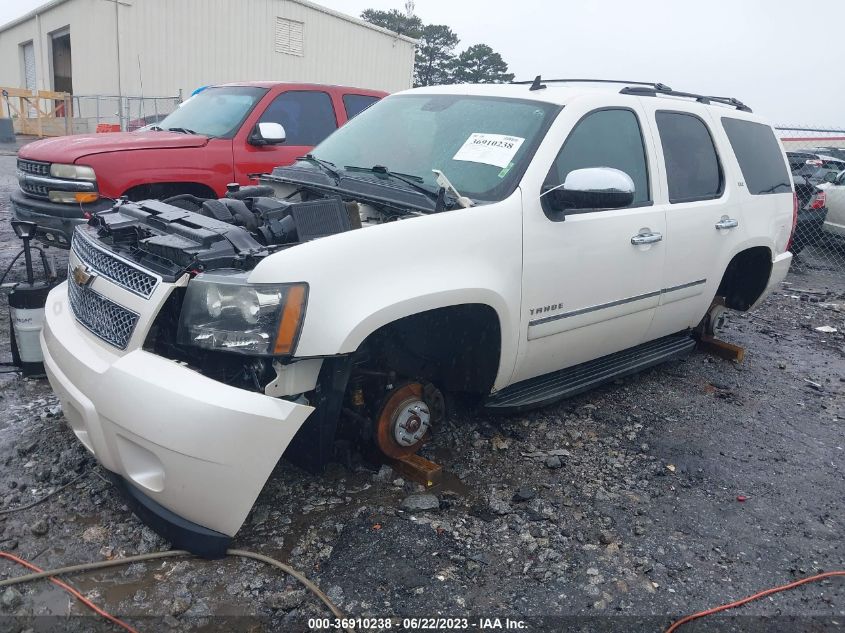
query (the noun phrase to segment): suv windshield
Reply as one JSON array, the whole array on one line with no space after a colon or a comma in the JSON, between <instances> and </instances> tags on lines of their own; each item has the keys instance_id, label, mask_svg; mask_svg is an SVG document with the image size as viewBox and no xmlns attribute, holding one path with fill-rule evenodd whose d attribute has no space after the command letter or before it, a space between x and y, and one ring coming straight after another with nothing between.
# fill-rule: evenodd
<instances>
[{"instance_id":1,"label":"suv windshield","mask_svg":"<svg viewBox=\"0 0 845 633\"><path fill-rule=\"evenodd\" d=\"M234 87L210 87L191 97L181 104L179 108L165 118L152 129L173 129L180 132L201 134L212 137L228 137L232 136L255 105L268 91L264 88L241 86Z\"/></svg>"},{"instance_id":2,"label":"suv windshield","mask_svg":"<svg viewBox=\"0 0 845 633\"><path fill-rule=\"evenodd\" d=\"M513 190L560 106L541 102L493 97L454 95L409 94L389 97L373 105L330 136L313 151L313 155L332 164L338 168L383 166L393 172L419 177L423 186L436 190L438 186L432 169L441 169L461 194L480 201L496 201L506 198ZM353 177L368 177L360 171L348 172Z\"/></svg>"}]
</instances>

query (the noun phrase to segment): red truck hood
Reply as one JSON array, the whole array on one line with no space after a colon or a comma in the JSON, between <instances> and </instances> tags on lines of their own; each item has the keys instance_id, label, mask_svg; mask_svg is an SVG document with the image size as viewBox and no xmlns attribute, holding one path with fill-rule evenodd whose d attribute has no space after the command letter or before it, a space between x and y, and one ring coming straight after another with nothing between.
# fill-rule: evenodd
<instances>
[{"instance_id":1,"label":"red truck hood","mask_svg":"<svg viewBox=\"0 0 845 633\"><path fill-rule=\"evenodd\" d=\"M207 144L209 139L205 136L162 131L145 131L143 132L124 132L63 136L36 141L23 146L17 154L21 158L49 162L72 163L85 156L111 152L156 149L201 147Z\"/></svg>"}]
</instances>

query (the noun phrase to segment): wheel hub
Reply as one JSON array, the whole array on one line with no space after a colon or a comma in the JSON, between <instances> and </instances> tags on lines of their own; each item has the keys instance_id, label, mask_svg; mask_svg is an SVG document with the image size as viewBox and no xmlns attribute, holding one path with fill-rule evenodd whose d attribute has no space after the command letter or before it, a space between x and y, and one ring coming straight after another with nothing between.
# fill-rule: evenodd
<instances>
[{"instance_id":1,"label":"wheel hub","mask_svg":"<svg viewBox=\"0 0 845 633\"><path fill-rule=\"evenodd\" d=\"M413 454L422 446L437 418L433 416L423 385L419 383L406 383L392 390L387 396L382 405L376 421L375 438L378 448L387 456L397 459Z\"/></svg>"},{"instance_id":2,"label":"wheel hub","mask_svg":"<svg viewBox=\"0 0 845 633\"><path fill-rule=\"evenodd\" d=\"M398 445L405 447L411 446L423 439L430 426L430 412L425 402L417 399L413 399L402 404L395 415L393 425L393 436Z\"/></svg>"}]
</instances>

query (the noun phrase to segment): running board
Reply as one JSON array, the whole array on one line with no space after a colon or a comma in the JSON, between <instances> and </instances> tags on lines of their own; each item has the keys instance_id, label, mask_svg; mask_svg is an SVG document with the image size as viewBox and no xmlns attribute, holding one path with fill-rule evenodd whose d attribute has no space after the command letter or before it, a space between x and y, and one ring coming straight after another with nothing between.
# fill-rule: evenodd
<instances>
[{"instance_id":1,"label":"running board","mask_svg":"<svg viewBox=\"0 0 845 633\"><path fill-rule=\"evenodd\" d=\"M543 375L514 384L488 397L484 403L485 408L505 412L517 412L547 405L583 393L609 381L638 372L661 363L687 355L697 345L695 340L688 332L669 336L552 373Z\"/></svg>"}]
</instances>

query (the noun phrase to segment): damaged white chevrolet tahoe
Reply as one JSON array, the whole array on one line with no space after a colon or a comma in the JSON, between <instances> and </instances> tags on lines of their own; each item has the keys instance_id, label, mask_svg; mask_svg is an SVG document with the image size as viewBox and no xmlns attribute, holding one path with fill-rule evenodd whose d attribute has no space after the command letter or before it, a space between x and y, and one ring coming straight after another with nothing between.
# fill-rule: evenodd
<instances>
[{"instance_id":1,"label":"damaged white chevrolet tahoe","mask_svg":"<svg viewBox=\"0 0 845 633\"><path fill-rule=\"evenodd\" d=\"M722 309L751 310L785 277L791 260L789 242L796 215L786 158L771 128L737 100L679 93L659 84L585 86L538 80L524 84L435 87L411 90L383 99L333 134L305 158L219 200L121 201L74 232L68 280L49 294L42 345L48 376L73 431L125 491L138 515L176 545L207 556L222 555L282 455L316 469L330 458L336 437L358 438L394 457L415 452L443 413L443 391L476 393L485 407L510 412L553 402L611 379L689 352L696 328L708 330Z\"/></svg>"}]
</instances>

